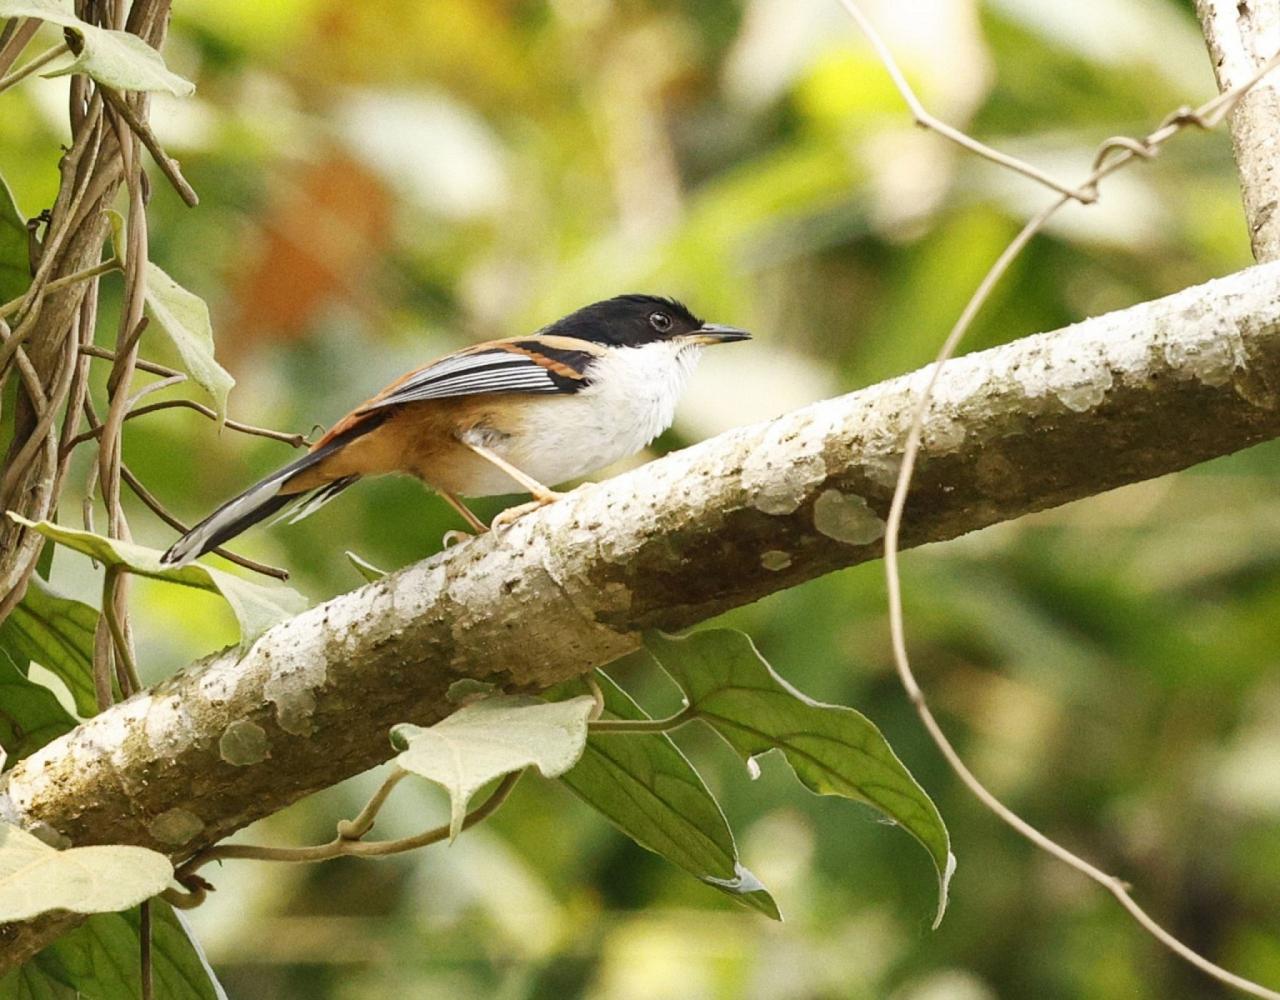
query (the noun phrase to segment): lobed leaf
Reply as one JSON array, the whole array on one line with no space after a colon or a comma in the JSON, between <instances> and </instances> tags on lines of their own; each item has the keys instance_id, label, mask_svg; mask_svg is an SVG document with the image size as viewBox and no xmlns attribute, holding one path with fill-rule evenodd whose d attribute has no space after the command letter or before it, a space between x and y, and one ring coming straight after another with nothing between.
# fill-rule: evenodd
<instances>
[{"instance_id":1,"label":"lobed leaf","mask_svg":"<svg viewBox=\"0 0 1280 1000\"><path fill-rule=\"evenodd\" d=\"M558 777L573 767L582 754L587 738L587 721L595 703L590 696L550 703L532 697L501 695L469 703L430 728L401 723L391 729L392 745L402 751L395 761L401 767L443 786L449 794L451 807L450 840L459 834L471 796L491 780L533 765L547 778Z\"/></svg>"},{"instance_id":2,"label":"lobed leaf","mask_svg":"<svg viewBox=\"0 0 1280 1000\"><path fill-rule=\"evenodd\" d=\"M145 301L148 312L173 343L182 361L182 365L192 378L212 399L219 421L225 420L228 393L235 383L234 378L215 360L212 326L207 305L201 298L178 284L156 264L148 262Z\"/></svg>"},{"instance_id":3,"label":"lobed leaf","mask_svg":"<svg viewBox=\"0 0 1280 1000\"><path fill-rule=\"evenodd\" d=\"M30 679L21 672L0 638L0 746L6 756L5 767L15 763L75 727L76 721L61 704L50 689Z\"/></svg>"},{"instance_id":4,"label":"lobed leaf","mask_svg":"<svg viewBox=\"0 0 1280 1000\"><path fill-rule=\"evenodd\" d=\"M52 910L67 910L78 913L112 912L127 909L163 891L170 883L174 870L167 856L146 848L126 845L98 845L57 850L16 826L0 823L0 922L23 921Z\"/></svg>"},{"instance_id":5,"label":"lobed leaf","mask_svg":"<svg viewBox=\"0 0 1280 1000\"><path fill-rule=\"evenodd\" d=\"M160 53L139 37L127 32L101 28L88 23L75 16L72 0L0 0L0 18L33 17L67 28L77 35L82 49L70 65L43 74L46 78L82 72L104 85L118 90L163 91L182 97L194 92L194 84L168 69Z\"/></svg>"},{"instance_id":6,"label":"lobed leaf","mask_svg":"<svg viewBox=\"0 0 1280 1000\"><path fill-rule=\"evenodd\" d=\"M89 556L108 566L119 567L140 575L218 593L227 601L240 627L242 646L246 647L270 627L295 615L306 607L306 600L297 592L282 586L265 587L214 568L195 563L180 567L162 563L159 552L139 545L43 521L35 523L9 511L9 517L52 540Z\"/></svg>"},{"instance_id":7,"label":"lobed leaf","mask_svg":"<svg viewBox=\"0 0 1280 1000\"><path fill-rule=\"evenodd\" d=\"M855 799L872 806L913 835L928 851L938 875L939 897L935 928L946 910L949 881L955 866L947 830L935 805L902 764L875 725L855 709L815 702L791 686L762 658L747 635L731 629L711 629L676 638L655 632L645 636L646 647L683 689L691 707L748 762L774 747L782 751L797 777L815 793Z\"/></svg>"},{"instance_id":8,"label":"lobed leaf","mask_svg":"<svg viewBox=\"0 0 1280 1000\"><path fill-rule=\"evenodd\" d=\"M590 733L580 762L559 780L642 847L662 857L739 902L778 921L782 918L774 900L757 878L740 863L734 839L723 812L693 765L665 733L612 734ZM631 720L650 718L622 689L601 672L596 674L605 698L605 711L610 717Z\"/></svg>"},{"instance_id":9,"label":"lobed leaf","mask_svg":"<svg viewBox=\"0 0 1280 1000\"><path fill-rule=\"evenodd\" d=\"M72 695L78 714L87 717L96 714L97 706L92 667L94 635L100 613L88 605L59 594L37 576L32 576L23 599L0 626L0 645L9 650L18 664L30 659L42 665L61 679Z\"/></svg>"},{"instance_id":10,"label":"lobed leaf","mask_svg":"<svg viewBox=\"0 0 1280 1000\"><path fill-rule=\"evenodd\" d=\"M97 914L58 939L32 959L0 979L0 1000L78 1000L133 1000L141 995L139 968L139 918L137 909L124 913ZM155 996L164 1000L228 1000L182 915L160 899L150 902L152 914L152 971Z\"/></svg>"}]
</instances>

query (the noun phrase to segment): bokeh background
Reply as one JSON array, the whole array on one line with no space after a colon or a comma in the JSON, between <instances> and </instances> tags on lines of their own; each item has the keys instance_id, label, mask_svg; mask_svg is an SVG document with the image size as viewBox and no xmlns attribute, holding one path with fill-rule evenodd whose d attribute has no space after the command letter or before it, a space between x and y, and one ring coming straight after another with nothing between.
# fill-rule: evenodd
<instances>
[{"instance_id":1,"label":"bokeh background","mask_svg":"<svg viewBox=\"0 0 1280 1000\"><path fill-rule=\"evenodd\" d=\"M658 453L926 363L985 269L1046 193L913 127L885 73L834 0L207 0L177 3L166 59L200 88L193 100L154 99L154 122L203 200L188 211L158 176L151 208L153 259L212 304L220 358L234 374L233 417L294 431L329 422L401 371L476 339L527 332L585 301L635 289L680 296L702 315L756 331L751 345L709 353ZM729 614L791 681L815 697L857 706L875 720L943 809L959 860L948 919L931 933L933 880L923 851L857 805L809 796L776 759L752 782L729 751L698 731L679 734L725 805L746 862L773 891L788 919L779 925L743 910L628 842L557 784L527 779L496 819L446 847L392 860L289 868L240 861L216 874L217 895L192 918L232 998L892 998L896 1000L1219 997L1223 993L1143 936L1106 894L1013 836L958 787L922 734L891 672L881 568L870 564ZM1280 983L1280 451L1271 446L905 556L908 627L918 673L964 753L995 791L1044 830L1135 884L1137 897L1190 944L1251 978ZM1215 93L1189 0L885 0L865 4L933 112L1064 177L1082 177L1101 138L1145 132L1171 110ZM1100 206L1067 209L1017 264L975 326L967 348L980 348L1175 291L1250 262L1227 136L1188 134L1107 184ZM435 552L456 516L413 482L384 480L351 491L306 523L254 532L240 550L292 569L293 584L317 601L359 584L344 549L391 568ZM192 519L289 456L287 446L223 431L182 410L130 422L125 461L181 516ZM27 215L52 202L65 126L65 81L36 80L3 97L0 167ZM231 620L211 596L139 581L133 597L143 668L152 681L232 638ZM327 791L250 830L254 839L298 843L324 839L379 780L371 773ZM384 814L387 835L416 831L444 815L440 795L406 783ZM88 561L62 550L52 565L56 585L93 602L100 586ZM162 547L173 533L135 505L134 535ZM673 694L643 677L622 677L658 712ZM106 280L103 315L111 317L119 284Z\"/></svg>"}]
</instances>

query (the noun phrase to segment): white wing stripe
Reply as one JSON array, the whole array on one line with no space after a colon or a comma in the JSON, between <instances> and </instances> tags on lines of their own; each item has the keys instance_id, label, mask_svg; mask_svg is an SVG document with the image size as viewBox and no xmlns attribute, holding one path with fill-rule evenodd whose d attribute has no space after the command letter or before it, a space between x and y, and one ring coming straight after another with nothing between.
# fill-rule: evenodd
<instances>
[{"instance_id":1,"label":"white wing stripe","mask_svg":"<svg viewBox=\"0 0 1280 1000\"><path fill-rule=\"evenodd\" d=\"M495 365L505 367L518 367L528 364L528 359L501 352L488 352L480 354L469 355L447 359L420 372L412 379L404 384L408 386L437 381L454 374L462 374L477 368L489 368Z\"/></svg>"},{"instance_id":2,"label":"white wing stripe","mask_svg":"<svg viewBox=\"0 0 1280 1000\"><path fill-rule=\"evenodd\" d=\"M459 396L494 393L558 393L566 391L562 381L529 357L500 350L488 351L447 358L408 379L387 396L368 407L366 411L419 401Z\"/></svg>"}]
</instances>

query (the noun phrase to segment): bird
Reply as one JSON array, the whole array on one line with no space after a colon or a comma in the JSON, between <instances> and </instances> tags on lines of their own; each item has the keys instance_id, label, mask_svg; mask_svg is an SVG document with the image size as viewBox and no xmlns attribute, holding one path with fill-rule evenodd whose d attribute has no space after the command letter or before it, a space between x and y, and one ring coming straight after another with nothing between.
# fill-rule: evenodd
<instances>
[{"instance_id":1,"label":"bird","mask_svg":"<svg viewBox=\"0 0 1280 1000\"><path fill-rule=\"evenodd\" d=\"M640 451L672 424L678 399L705 346L750 340L750 334L739 328L702 321L676 299L648 294L624 294L589 304L528 335L483 342L446 355L405 374L339 420L300 457L231 498L181 536L160 558L166 564L183 566L275 513L292 523L309 515L362 478L394 473L410 473L436 492L479 534L490 529L460 499L527 492L533 500L498 514L492 526L501 529L521 515L564 496L550 487L589 474Z\"/></svg>"}]
</instances>

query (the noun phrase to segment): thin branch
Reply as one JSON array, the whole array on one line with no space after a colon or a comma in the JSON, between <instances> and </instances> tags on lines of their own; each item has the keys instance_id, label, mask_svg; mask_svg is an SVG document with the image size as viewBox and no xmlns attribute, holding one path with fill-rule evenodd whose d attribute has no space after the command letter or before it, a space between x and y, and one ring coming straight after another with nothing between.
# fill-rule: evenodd
<instances>
[{"instance_id":1,"label":"thin branch","mask_svg":"<svg viewBox=\"0 0 1280 1000\"><path fill-rule=\"evenodd\" d=\"M168 377L176 376L182 373L176 369L154 362L139 358L135 362L137 369L150 373ZM113 361L116 359L116 353L110 349L91 344L85 344L80 346L80 352L91 357Z\"/></svg>"},{"instance_id":2,"label":"thin branch","mask_svg":"<svg viewBox=\"0 0 1280 1000\"><path fill-rule=\"evenodd\" d=\"M118 567L112 566L107 569L104 581L102 605L102 613L108 627L114 646L119 684L125 698L141 690L142 686L131 647L115 602L116 588L122 572Z\"/></svg>"},{"instance_id":3,"label":"thin branch","mask_svg":"<svg viewBox=\"0 0 1280 1000\"><path fill-rule=\"evenodd\" d=\"M136 113L119 93L108 87L102 87L101 91L105 99L128 125L146 147L161 170L182 199L190 207L196 207L199 202L198 196L182 174L176 161L165 152L147 121Z\"/></svg>"},{"instance_id":4,"label":"thin branch","mask_svg":"<svg viewBox=\"0 0 1280 1000\"><path fill-rule=\"evenodd\" d=\"M141 995L142 1000L153 1000L154 992L152 961L152 909L149 901L144 901L140 906L140 915L139 932Z\"/></svg>"},{"instance_id":5,"label":"thin branch","mask_svg":"<svg viewBox=\"0 0 1280 1000\"><path fill-rule=\"evenodd\" d=\"M42 24L41 19L33 18L16 18L8 22L0 37L0 74L6 73L11 65L19 58L22 52L39 30Z\"/></svg>"},{"instance_id":6,"label":"thin branch","mask_svg":"<svg viewBox=\"0 0 1280 1000\"><path fill-rule=\"evenodd\" d=\"M328 860L342 856L383 857L406 852L446 840L450 834L450 826L445 824L414 836L388 841L367 842L338 836L326 844L302 848L288 848L240 844L216 845L201 852L177 868L173 877L182 884L209 862L235 859L270 861L290 863L309 863ZM460 828L466 830L490 816L506 801L524 771L516 771L505 776L487 800L480 806L468 812Z\"/></svg>"},{"instance_id":7,"label":"thin branch","mask_svg":"<svg viewBox=\"0 0 1280 1000\"><path fill-rule=\"evenodd\" d=\"M307 437L299 433L284 432L255 426L228 418L223 423L228 429L249 435L262 437L282 442L296 448L307 447L310 443ZM217 413L211 408L195 401L184 399L175 399L153 403L130 410L125 417L126 421L150 413L166 409L181 408L193 410L212 420L217 421ZM68 447L73 447L88 440L100 436L100 431L84 432L69 440ZM146 367L140 362L138 368L150 371L161 366Z\"/></svg>"},{"instance_id":8,"label":"thin branch","mask_svg":"<svg viewBox=\"0 0 1280 1000\"><path fill-rule=\"evenodd\" d=\"M889 74L894 85L908 106L916 124L937 133L951 142L988 160L1031 179L1052 190L1082 204L1091 204L1097 195L1084 188L1073 188L1056 180L1030 163L990 147L932 115L923 105L906 79L891 51L870 21L852 0L838 0L856 22Z\"/></svg>"},{"instance_id":9,"label":"thin branch","mask_svg":"<svg viewBox=\"0 0 1280 1000\"><path fill-rule=\"evenodd\" d=\"M145 397L186 382L189 377L184 373L179 373L145 385L126 399L126 421L129 414L136 412L138 403Z\"/></svg>"},{"instance_id":10,"label":"thin branch","mask_svg":"<svg viewBox=\"0 0 1280 1000\"><path fill-rule=\"evenodd\" d=\"M912 670L906 646L899 563L899 541L905 507L933 393L946 363L951 359L970 324L1010 265L1054 214L1076 196L1065 192L1033 217L1002 252L978 286L938 352L928 380L915 405L885 529L884 558L894 661L902 684L930 736L961 781L993 814L1041 849L1106 888L1141 927L1165 947L1216 980L1254 996L1280 1000L1279 994L1218 966L1174 937L1145 912L1133 899L1125 884L1056 843L1012 811L984 786L963 761L933 715ZM1217 124L1246 91L1280 62L1279 52L1242 85L1193 111L1178 110L1143 140L1106 140L1097 153L1093 171L1079 190L1096 194L1101 179L1135 159L1151 159L1161 144L1188 126L1207 128ZM865 22L847 0L841 1L861 23Z\"/></svg>"},{"instance_id":11,"label":"thin branch","mask_svg":"<svg viewBox=\"0 0 1280 1000\"><path fill-rule=\"evenodd\" d=\"M62 288L120 269L120 262L114 258L110 259L67 276L49 281L45 286L43 294L47 295ZM0 318L4 318L17 312L22 308L26 299L26 292L25 295L0 306Z\"/></svg>"},{"instance_id":12,"label":"thin branch","mask_svg":"<svg viewBox=\"0 0 1280 1000\"><path fill-rule=\"evenodd\" d=\"M409 772L398 766L394 766L393 770L355 818L340 821L337 826L338 838L345 840L358 840L364 837L372 828L378 813L397 784L408 776Z\"/></svg>"},{"instance_id":13,"label":"thin branch","mask_svg":"<svg viewBox=\"0 0 1280 1000\"><path fill-rule=\"evenodd\" d=\"M32 60L19 69L0 79L0 93L1 93L22 81L57 58L69 52L69 47L65 42L48 50Z\"/></svg>"},{"instance_id":14,"label":"thin branch","mask_svg":"<svg viewBox=\"0 0 1280 1000\"><path fill-rule=\"evenodd\" d=\"M311 444L307 436L300 433L284 432L248 424L227 417L223 423L227 428L244 434L263 437L285 443L295 448L307 447ZM184 399L163 401L132 409L125 415L125 420L156 411L173 408L184 408L193 410L214 421L218 421L218 414L212 408L195 401ZM146 372L172 378L184 375L178 370L139 358L136 362L136 367ZM98 346L81 346L81 352L96 358L111 360L116 358L115 352ZM76 436L68 442L68 446L73 447L97 435L96 431Z\"/></svg>"}]
</instances>

